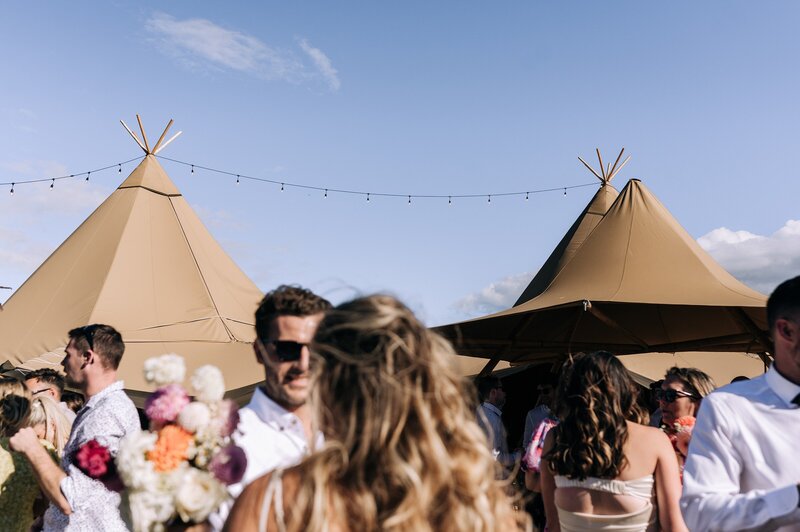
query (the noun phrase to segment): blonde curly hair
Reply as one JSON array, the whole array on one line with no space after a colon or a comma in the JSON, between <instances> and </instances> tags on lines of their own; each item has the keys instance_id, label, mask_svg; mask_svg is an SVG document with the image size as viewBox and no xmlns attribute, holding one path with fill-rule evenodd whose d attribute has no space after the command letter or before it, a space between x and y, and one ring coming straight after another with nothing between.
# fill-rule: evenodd
<instances>
[{"instance_id":1,"label":"blonde curly hair","mask_svg":"<svg viewBox=\"0 0 800 532\"><path fill-rule=\"evenodd\" d=\"M345 530L372 531L478 531L531 529L527 514L514 510L507 484L497 479L497 466L475 417L475 404L467 399L475 393L452 367L453 349L445 339L427 329L408 308L391 296L373 295L342 304L325 315L312 345L315 379L309 399L319 427L326 438L325 446L293 469L299 481L290 507L286 509L287 531L320 531L335 523Z\"/></svg>"}]
</instances>

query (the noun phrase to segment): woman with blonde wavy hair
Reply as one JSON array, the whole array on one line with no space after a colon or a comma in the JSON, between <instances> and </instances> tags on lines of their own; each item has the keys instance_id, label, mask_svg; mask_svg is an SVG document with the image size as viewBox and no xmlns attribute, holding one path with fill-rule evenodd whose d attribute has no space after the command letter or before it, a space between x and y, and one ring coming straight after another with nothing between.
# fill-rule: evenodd
<instances>
[{"instance_id":1,"label":"woman with blonde wavy hair","mask_svg":"<svg viewBox=\"0 0 800 532\"><path fill-rule=\"evenodd\" d=\"M681 490L677 461L668 438L660 429L646 426L647 416L638 405L635 385L618 359L607 351L576 355L571 366L562 373L556 402L561 423L550 431L545 440L541 481L549 531L610 530L621 532L661 530L687 531L678 506Z\"/></svg>"},{"instance_id":2,"label":"woman with blonde wavy hair","mask_svg":"<svg viewBox=\"0 0 800 532\"><path fill-rule=\"evenodd\" d=\"M333 531L479 531L529 529L527 514L515 511L505 485L496 479L496 464L474 415L474 406L464 399L472 394L450 364L453 351L447 341L424 327L408 308L390 296L377 295L346 302L328 313L320 325L312 346L315 380L310 399L319 427L326 439L325 446L295 467L261 477L248 486L238 499L226 524L226 530Z\"/></svg>"},{"instance_id":3,"label":"woman with blonde wavy hair","mask_svg":"<svg viewBox=\"0 0 800 532\"><path fill-rule=\"evenodd\" d=\"M27 532L34 521L34 503L41 493L33 469L22 454L11 451L8 439L28 423L30 412L31 396L23 384L15 379L2 377L0 381L0 530L14 532Z\"/></svg>"},{"instance_id":4,"label":"woman with blonde wavy hair","mask_svg":"<svg viewBox=\"0 0 800 532\"><path fill-rule=\"evenodd\" d=\"M53 445L59 457L63 456L63 451L70 434L72 423L66 416L57 402L52 398L44 394L39 394L32 400L30 416L27 425L34 428L40 440L44 440Z\"/></svg>"}]
</instances>

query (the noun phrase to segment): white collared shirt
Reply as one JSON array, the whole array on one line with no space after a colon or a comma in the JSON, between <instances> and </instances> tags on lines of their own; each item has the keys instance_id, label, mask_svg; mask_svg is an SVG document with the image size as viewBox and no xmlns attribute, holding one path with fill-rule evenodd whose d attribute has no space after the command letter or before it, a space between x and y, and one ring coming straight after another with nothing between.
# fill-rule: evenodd
<instances>
[{"instance_id":1,"label":"white collared shirt","mask_svg":"<svg viewBox=\"0 0 800 532\"><path fill-rule=\"evenodd\" d=\"M800 387L781 376L773 365L767 373L752 380L734 383L717 390L703 400L693 432L684 472L684 488L680 507L689 530L765 530L800 531L800 510L797 484L800 480L800 461L797 456L800 445L800 409L791 401L800 391Z\"/></svg>"},{"instance_id":2,"label":"white collared shirt","mask_svg":"<svg viewBox=\"0 0 800 532\"><path fill-rule=\"evenodd\" d=\"M266 395L259 386L248 404L239 410L240 421L234 439L235 443L245 451L247 458L247 466L242 482L228 486L228 491L232 499L220 508L209 520L215 530L221 530L234 501L248 484L265 474L274 470L290 467L297 464L315 449L319 449L324 442L321 434L317 434L313 449L308 444L302 422L298 416L286 410Z\"/></svg>"}]
</instances>

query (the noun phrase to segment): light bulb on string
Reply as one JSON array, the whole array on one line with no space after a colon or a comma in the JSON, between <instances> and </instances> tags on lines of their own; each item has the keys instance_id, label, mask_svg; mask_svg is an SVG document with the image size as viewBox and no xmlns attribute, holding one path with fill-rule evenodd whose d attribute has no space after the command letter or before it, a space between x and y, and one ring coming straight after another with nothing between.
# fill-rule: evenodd
<instances>
[{"instance_id":1,"label":"light bulb on string","mask_svg":"<svg viewBox=\"0 0 800 532\"><path fill-rule=\"evenodd\" d=\"M324 198L327 198L328 196L328 189L324 189Z\"/></svg>"},{"instance_id":2,"label":"light bulb on string","mask_svg":"<svg viewBox=\"0 0 800 532\"><path fill-rule=\"evenodd\" d=\"M14 196L14 189L15 183L12 183L10 191L10 195Z\"/></svg>"},{"instance_id":3,"label":"light bulb on string","mask_svg":"<svg viewBox=\"0 0 800 532\"><path fill-rule=\"evenodd\" d=\"M118 167L118 173L121 173L121 164L119 164Z\"/></svg>"},{"instance_id":4,"label":"light bulb on string","mask_svg":"<svg viewBox=\"0 0 800 532\"><path fill-rule=\"evenodd\" d=\"M52 190L54 189L54 185L55 179L52 179L50 187L51 191Z\"/></svg>"},{"instance_id":5,"label":"light bulb on string","mask_svg":"<svg viewBox=\"0 0 800 532\"><path fill-rule=\"evenodd\" d=\"M281 189L279 190L284 191L284 183L281 183Z\"/></svg>"},{"instance_id":6,"label":"light bulb on string","mask_svg":"<svg viewBox=\"0 0 800 532\"><path fill-rule=\"evenodd\" d=\"M408 203L410 206L411 202L411 197L409 194L408 199Z\"/></svg>"},{"instance_id":7,"label":"light bulb on string","mask_svg":"<svg viewBox=\"0 0 800 532\"><path fill-rule=\"evenodd\" d=\"M86 175L85 181L87 181L88 182L90 178L91 171L90 171L88 172L87 173L87 177Z\"/></svg>"},{"instance_id":8,"label":"light bulb on string","mask_svg":"<svg viewBox=\"0 0 800 532\"><path fill-rule=\"evenodd\" d=\"M451 205L452 203L452 201L451 196L448 196L448 205Z\"/></svg>"},{"instance_id":9,"label":"light bulb on string","mask_svg":"<svg viewBox=\"0 0 800 532\"><path fill-rule=\"evenodd\" d=\"M567 190L568 189L564 188L564 196L567 196Z\"/></svg>"},{"instance_id":10,"label":"light bulb on string","mask_svg":"<svg viewBox=\"0 0 800 532\"><path fill-rule=\"evenodd\" d=\"M491 195L488 195L488 199L487 203L491 203Z\"/></svg>"},{"instance_id":11,"label":"light bulb on string","mask_svg":"<svg viewBox=\"0 0 800 532\"><path fill-rule=\"evenodd\" d=\"M528 201L529 199L529 192L526 192L525 200Z\"/></svg>"},{"instance_id":12,"label":"light bulb on string","mask_svg":"<svg viewBox=\"0 0 800 532\"><path fill-rule=\"evenodd\" d=\"M194 174L194 166L192 163L191 168L191 174Z\"/></svg>"},{"instance_id":13,"label":"light bulb on string","mask_svg":"<svg viewBox=\"0 0 800 532\"><path fill-rule=\"evenodd\" d=\"M367 202L371 201L370 200L370 193L367 193Z\"/></svg>"},{"instance_id":14,"label":"light bulb on string","mask_svg":"<svg viewBox=\"0 0 800 532\"><path fill-rule=\"evenodd\" d=\"M240 183L240 176L237 174L236 184L239 185Z\"/></svg>"}]
</instances>

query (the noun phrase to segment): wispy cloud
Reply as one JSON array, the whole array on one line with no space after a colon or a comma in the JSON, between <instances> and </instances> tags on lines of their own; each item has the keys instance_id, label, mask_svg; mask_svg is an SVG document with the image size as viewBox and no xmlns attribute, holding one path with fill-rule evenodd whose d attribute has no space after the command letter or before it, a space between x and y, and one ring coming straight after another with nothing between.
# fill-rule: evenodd
<instances>
[{"instance_id":1,"label":"wispy cloud","mask_svg":"<svg viewBox=\"0 0 800 532\"><path fill-rule=\"evenodd\" d=\"M303 52L308 55L313 64L307 65L295 50L268 45L258 38L236 30L223 27L209 20L197 18L181 20L164 13L156 12L145 23L146 30L154 36L162 52L177 59L187 67L195 69L229 69L249 74L267 80L278 80L293 83L301 83L321 77L331 90L338 90L341 84L336 71L327 55L320 50L309 45L306 39L300 39L299 44Z\"/></svg>"},{"instance_id":2,"label":"wispy cloud","mask_svg":"<svg viewBox=\"0 0 800 532\"><path fill-rule=\"evenodd\" d=\"M511 307L534 276L531 272L507 276L490 284L477 292L471 294L458 301L455 305L456 309L470 317L493 313Z\"/></svg>"},{"instance_id":3,"label":"wispy cloud","mask_svg":"<svg viewBox=\"0 0 800 532\"><path fill-rule=\"evenodd\" d=\"M319 49L314 47L305 39L300 39L299 44L302 49L311 59L319 72L328 85L331 90L336 91L341 87L341 83L339 79L337 70L333 67L330 59Z\"/></svg>"},{"instance_id":4,"label":"wispy cloud","mask_svg":"<svg viewBox=\"0 0 800 532\"><path fill-rule=\"evenodd\" d=\"M751 287L764 293L768 294L782 281L797 275L800 271L800 220L788 220L782 227L772 234L767 236L758 235L744 230L736 231L723 227L714 230L699 238L698 243L732 274Z\"/></svg>"}]
</instances>

